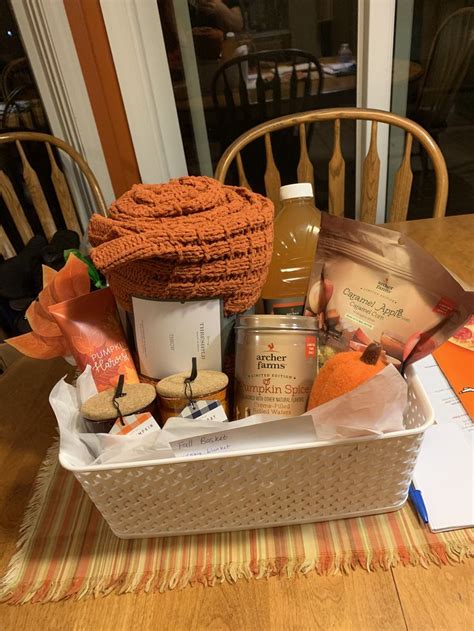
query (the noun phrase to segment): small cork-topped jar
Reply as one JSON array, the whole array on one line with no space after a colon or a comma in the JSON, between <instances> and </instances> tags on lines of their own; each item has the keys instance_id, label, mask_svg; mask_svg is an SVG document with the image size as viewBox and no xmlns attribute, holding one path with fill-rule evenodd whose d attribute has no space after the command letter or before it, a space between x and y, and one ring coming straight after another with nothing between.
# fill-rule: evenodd
<instances>
[{"instance_id":1,"label":"small cork-topped jar","mask_svg":"<svg viewBox=\"0 0 474 631\"><path fill-rule=\"evenodd\" d=\"M186 389L186 380L189 379L189 372L182 372L162 379L156 386L158 397L158 405L161 419L164 424L168 418L178 416L181 412L189 403L189 390ZM200 370L191 382L192 398L195 400L216 400L220 402L227 416L229 416L229 411L227 397L228 376L221 372L210 370Z\"/></svg>"},{"instance_id":2,"label":"small cork-topped jar","mask_svg":"<svg viewBox=\"0 0 474 631\"><path fill-rule=\"evenodd\" d=\"M84 402L81 408L81 413L88 430L93 433L108 433L120 415L114 404L114 397L117 391L113 388L101 392ZM117 400L121 415L126 416L131 414L135 414L148 411L155 417L155 410L156 392L154 386L150 384L136 383L138 384L124 384L121 396Z\"/></svg>"}]
</instances>

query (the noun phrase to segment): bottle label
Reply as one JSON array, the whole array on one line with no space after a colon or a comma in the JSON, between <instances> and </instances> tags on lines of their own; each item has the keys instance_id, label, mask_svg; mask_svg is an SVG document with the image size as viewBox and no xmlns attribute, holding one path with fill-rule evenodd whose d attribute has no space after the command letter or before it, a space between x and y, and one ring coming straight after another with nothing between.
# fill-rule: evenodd
<instances>
[{"instance_id":1,"label":"bottle label","mask_svg":"<svg viewBox=\"0 0 474 631\"><path fill-rule=\"evenodd\" d=\"M283 315L303 315L304 311L305 300L305 296L297 296L295 297L290 297L270 299L264 299L265 312L268 314Z\"/></svg>"}]
</instances>

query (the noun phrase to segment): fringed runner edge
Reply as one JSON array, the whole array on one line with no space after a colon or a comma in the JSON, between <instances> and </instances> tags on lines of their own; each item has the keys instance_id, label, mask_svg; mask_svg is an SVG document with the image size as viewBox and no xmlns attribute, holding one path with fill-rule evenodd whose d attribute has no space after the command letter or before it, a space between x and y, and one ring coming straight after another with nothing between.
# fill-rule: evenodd
<instances>
[{"instance_id":1,"label":"fringed runner edge","mask_svg":"<svg viewBox=\"0 0 474 631\"><path fill-rule=\"evenodd\" d=\"M74 577L66 580L42 580L27 584L17 582L33 540L32 536L41 514L58 461L59 440L55 441L49 449L37 475L32 495L28 503L20 530L15 552L10 560L6 573L0 581L0 601L16 606L29 602L38 603L55 602L67 599L79 600L85 597L105 596L113 592L120 594L143 592L164 591L183 588L198 583L208 586L226 582L234 583L241 579L259 579L277 576L291 578L306 575L313 571L323 576L341 573L346 575L360 567L370 572L379 569L387 570L400 564L427 567L431 564L439 566L459 563L474 556L474 545L455 542L438 542L391 553L385 550L377 552L353 551L301 560L285 558L277 558L254 560L243 563L228 563L181 569L169 568L165 570L158 569L147 572L123 574L117 576L87 577L78 589L74 587Z\"/></svg>"}]
</instances>

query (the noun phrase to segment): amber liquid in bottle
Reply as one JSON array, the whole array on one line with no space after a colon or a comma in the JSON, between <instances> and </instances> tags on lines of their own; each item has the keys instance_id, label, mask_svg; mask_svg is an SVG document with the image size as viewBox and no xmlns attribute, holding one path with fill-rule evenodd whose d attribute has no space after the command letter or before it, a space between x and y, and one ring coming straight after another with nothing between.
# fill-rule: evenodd
<instances>
[{"instance_id":1,"label":"amber liquid in bottle","mask_svg":"<svg viewBox=\"0 0 474 631\"><path fill-rule=\"evenodd\" d=\"M312 266L315 254L320 225L320 211L315 208L311 184L295 184L281 187L282 208L275 220L273 254L267 279L262 292L262 297L264 301L265 312L269 314L291 314L302 315Z\"/></svg>"}]
</instances>

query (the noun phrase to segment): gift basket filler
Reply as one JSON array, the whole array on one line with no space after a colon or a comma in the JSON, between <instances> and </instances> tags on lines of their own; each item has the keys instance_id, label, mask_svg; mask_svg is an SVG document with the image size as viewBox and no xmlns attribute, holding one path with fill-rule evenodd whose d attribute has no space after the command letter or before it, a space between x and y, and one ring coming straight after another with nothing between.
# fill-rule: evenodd
<instances>
[{"instance_id":1,"label":"gift basket filler","mask_svg":"<svg viewBox=\"0 0 474 631\"><path fill-rule=\"evenodd\" d=\"M59 273L44 267L42 292L26 313L32 332L8 341L29 356L44 358L63 356L77 367L74 385L63 379L51 391L50 401L59 423L61 465L72 472L115 533L121 537L147 537L266 527L366 515L396 510L404 504L425 430L433 423L433 411L411 364L432 351L467 320L472 309L471 298L439 263L409 239L394 231L318 212L310 183L281 187L282 208L275 218L271 201L242 187L225 186L207 177L186 177L158 185L137 185L113 203L107 217L93 215L89 229L92 265L107 279L105 288L91 288L89 265L72 253Z\"/></svg>"}]
</instances>

